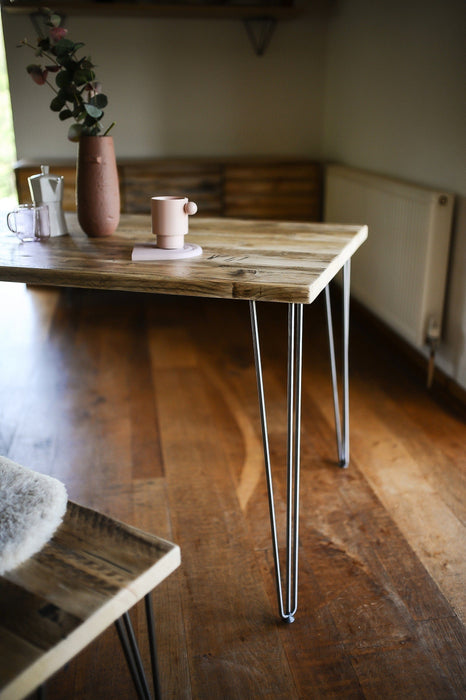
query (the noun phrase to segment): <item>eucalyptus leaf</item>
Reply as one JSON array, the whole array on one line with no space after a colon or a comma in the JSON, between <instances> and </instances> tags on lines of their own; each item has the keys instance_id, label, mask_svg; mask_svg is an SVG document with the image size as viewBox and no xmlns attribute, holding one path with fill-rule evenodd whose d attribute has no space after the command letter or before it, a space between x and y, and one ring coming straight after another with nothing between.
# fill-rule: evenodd
<instances>
[{"instance_id":1,"label":"eucalyptus leaf","mask_svg":"<svg viewBox=\"0 0 466 700\"><path fill-rule=\"evenodd\" d=\"M86 84L94 79L94 75L92 71L79 69L73 73L73 79L76 85L81 85Z\"/></svg>"},{"instance_id":2,"label":"eucalyptus leaf","mask_svg":"<svg viewBox=\"0 0 466 700\"><path fill-rule=\"evenodd\" d=\"M82 126L79 124L72 124L69 129L68 132L68 139L73 142L78 142L80 138L82 131Z\"/></svg>"},{"instance_id":3,"label":"eucalyptus leaf","mask_svg":"<svg viewBox=\"0 0 466 700\"><path fill-rule=\"evenodd\" d=\"M67 101L71 101L75 102L76 90L75 86L71 82L69 85L65 85L61 90L66 96Z\"/></svg>"},{"instance_id":4,"label":"eucalyptus leaf","mask_svg":"<svg viewBox=\"0 0 466 700\"><path fill-rule=\"evenodd\" d=\"M51 14L49 18L50 22L53 27L57 27L60 26L61 22L61 18L58 14L54 13L52 14Z\"/></svg>"},{"instance_id":5,"label":"eucalyptus leaf","mask_svg":"<svg viewBox=\"0 0 466 700\"><path fill-rule=\"evenodd\" d=\"M57 55L56 59L57 63L67 69L68 71L73 72L77 66L77 62L72 59L66 52L65 54L61 55Z\"/></svg>"},{"instance_id":6,"label":"eucalyptus leaf","mask_svg":"<svg viewBox=\"0 0 466 700\"><path fill-rule=\"evenodd\" d=\"M62 54L65 52L69 52L74 50L75 44L74 42L66 38L61 39L55 43L54 48L58 53Z\"/></svg>"},{"instance_id":7,"label":"eucalyptus leaf","mask_svg":"<svg viewBox=\"0 0 466 700\"><path fill-rule=\"evenodd\" d=\"M88 115L94 119L99 119L102 115L103 114L102 110L92 104L84 103L84 107Z\"/></svg>"},{"instance_id":8,"label":"eucalyptus leaf","mask_svg":"<svg viewBox=\"0 0 466 700\"><path fill-rule=\"evenodd\" d=\"M92 125L88 127L84 127L82 133L88 136L98 136L101 129L100 124L94 122L93 125Z\"/></svg>"},{"instance_id":9,"label":"eucalyptus leaf","mask_svg":"<svg viewBox=\"0 0 466 700\"><path fill-rule=\"evenodd\" d=\"M93 96L89 101L89 103L101 109L103 109L107 106L108 102L107 96L102 93L98 94Z\"/></svg>"},{"instance_id":10,"label":"eucalyptus leaf","mask_svg":"<svg viewBox=\"0 0 466 700\"><path fill-rule=\"evenodd\" d=\"M61 70L57 75L55 81L58 87L63 88L69 85L72 79L72 75L66 70Z\"/></svg>"},{"instance_id":11,"label":"eucalyptus leaf","mask_svg":"<svg viewBox=\"0 0 466 700\"><path fill-rule=\"evenodd\" d=\"M86 116L86 112L83 109L82 105L80 104L76 104L73 110L73 118L78 121L81 121Z\"/></svg>"},{"instance_id":12,"label":"eucalyptus leaf","mask_svg":"<svg viewBox=\"0 0 466 700\"><path fill-rule=\"evenodd\" d=\"M73 113L68 109L63 109L59 114L59 118L62 122L63 121L73 116Z\"/></svg>"},{"instance_id":13,"label":"eucalyptus leaf","mask_svg":"<svg viewBox=\"0 0 466 700\"><path fill-rule=\"evenodd\" d=\"M66 97L62 94L60 93L51 101L50 106L51 111L60 112L65 105L66 101Z\"/></svg>"},{"instance_id":14,"label":"eucalyptus leaf","mask_svg":"<svg viewBox=\"0 0 466 700\"><path fill-rule=\"evenodd\" d=\"M85 132L90 134L90 129L95 126L97 120L93 117L87 114L86 113L86 117L83 123L83 127L85 128Z\"/></svg>"}]
</instances>

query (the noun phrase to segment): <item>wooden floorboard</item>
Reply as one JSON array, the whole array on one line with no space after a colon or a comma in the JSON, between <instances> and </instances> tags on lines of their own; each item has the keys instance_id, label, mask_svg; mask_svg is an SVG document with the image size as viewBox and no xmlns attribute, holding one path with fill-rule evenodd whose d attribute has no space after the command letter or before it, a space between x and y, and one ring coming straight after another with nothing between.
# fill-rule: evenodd
<instances>
[{"instance_id":1,"label":"wooden floorboard","mask_svg":"<svg viewBox=\"0 0 466 700\"><path fill-rule=\"evenodd\" d=\"M385 345L365 320L354 317L351 332L351 463L348 471L337 468L324 310L321 300L305 310L299 606L295 624L278 621L254 368L247 303L75 290L58 291L0 283L0 452L12 459L65 481L71 499L175 541L181 548L182 566L154 592L162 686L166 698L287 698L461 698L466 695L465 622L466 425L464 411L425 389L420 377ZM283 474L285 454L286 306L258 304L279 526L283 527L286 495ZM135 697L113 627L48 682L48 698L130 698ZM141 605L131 614L147 662L148 644Z\"/></svg>"}]
</instances>

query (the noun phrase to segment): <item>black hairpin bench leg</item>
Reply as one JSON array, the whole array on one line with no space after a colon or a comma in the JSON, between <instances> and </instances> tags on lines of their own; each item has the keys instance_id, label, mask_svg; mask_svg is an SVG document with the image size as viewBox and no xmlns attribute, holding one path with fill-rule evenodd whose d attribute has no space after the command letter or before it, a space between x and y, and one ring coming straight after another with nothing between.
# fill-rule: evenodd
<instances>
[{"instance_id":1,"label":"black hairpin bench leg","mask_svg":"<svg viewBox=\"0 0 466 700\"><path fill-rule=\"evenodd\" d=\"M115 622L115 624L122 647L138 696L142 700L151 700L152 696L149 688L140 653L129 614L127 612ZM145 606L150 648L154 693L155 700L159 700L161 696L160 692L156 650L155 635L152 604L150 593L145 598Z\"/></svg>"}]
</instances>

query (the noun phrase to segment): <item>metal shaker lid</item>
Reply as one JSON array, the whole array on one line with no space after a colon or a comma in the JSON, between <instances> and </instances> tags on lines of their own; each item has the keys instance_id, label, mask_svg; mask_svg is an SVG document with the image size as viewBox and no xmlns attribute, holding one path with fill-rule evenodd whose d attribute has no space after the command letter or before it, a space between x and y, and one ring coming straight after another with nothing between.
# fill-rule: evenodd
<instances>
[{"instance_id":1,"label":"metal shaker lid","mask_svg":"<svg viewBox=\"0 0 466 700\"><path fill-rule=\"evenodd\" d=\"M63 192L63 177L49 174L49 165L41 165L41 173L29 177L28 180L30 190L33 201L37 203L57 202L61 201Z\"/></svg>"}]
</instances>

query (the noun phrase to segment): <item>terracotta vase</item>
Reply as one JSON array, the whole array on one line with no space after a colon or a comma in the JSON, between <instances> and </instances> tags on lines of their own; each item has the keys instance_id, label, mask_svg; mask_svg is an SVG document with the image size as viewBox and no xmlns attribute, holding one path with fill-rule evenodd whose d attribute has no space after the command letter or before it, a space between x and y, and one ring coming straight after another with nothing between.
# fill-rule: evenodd
<instances>
[{"instance_id":1,"label":"terracotta vase","mask_svg":"<svg viewBox=\"0 0 466 700\"><path fill-rule=\"evenodd\" d=\"M120 215L120 200L118 176L113 140L113 136L81 136L78 147L76 199L78 220L81 227L86 234L91 237L102 237L112 235L118 226Z\"/></svg>"}]
</instances>

